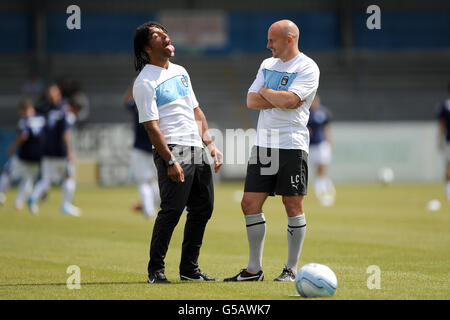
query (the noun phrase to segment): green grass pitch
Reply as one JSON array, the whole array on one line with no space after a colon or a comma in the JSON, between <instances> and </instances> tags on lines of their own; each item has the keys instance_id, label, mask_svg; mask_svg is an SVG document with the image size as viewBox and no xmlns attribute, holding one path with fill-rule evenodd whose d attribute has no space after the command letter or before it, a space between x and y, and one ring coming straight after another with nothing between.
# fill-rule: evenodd
<instances>
[{"instance_id":1,"label":"green grass pitch","mask_svg":"<svg viewBox=\"0 0 450 320\"><path fill-rule=\"evenodd\" d=\"M0 299L197 299L218 300L265 299L300 300L293 283L279 283L272 281L281 271L287 256L286 230L287 220L279 197L269 198L264 207L267 225L263 264L266 281L258 283L187 283L178 281L178 268L185 216L183 215L174 233L166 259L166 276L175 283L168 285L147 285L146 279L149 245L153 223L131 210L131 204L138 199L136 187L113 188L79 187L75 203L83 209L83 216L79 219L59 214L60 190L53 189L47 202L42 203L39 217L32 216L25 210L17 212L13 209L14 190L7 193L8 201L0 210ZM321 207L313 194L306 197L307 233L299 266L312 262L328 265L337 274L338 290L331 299L450 299L450 203L443 201L443 185L411 184L385 187L378 185L337 185L337 201L333 207ZM202 271L222 279L235 274L248 264L248 247L243 217L236 196L243 187L243 183L225 183L216 186L214 214L207 227L199 261ZM69 290L65 284L69 276L66 272L69 265L78 265L81 271L81 290ZM369 289L367 268L373 264L380 268L381 289ZM428 211L425 204L432 199L439 199L443 205L439 211Z\"/></svg>"}]
</instances>

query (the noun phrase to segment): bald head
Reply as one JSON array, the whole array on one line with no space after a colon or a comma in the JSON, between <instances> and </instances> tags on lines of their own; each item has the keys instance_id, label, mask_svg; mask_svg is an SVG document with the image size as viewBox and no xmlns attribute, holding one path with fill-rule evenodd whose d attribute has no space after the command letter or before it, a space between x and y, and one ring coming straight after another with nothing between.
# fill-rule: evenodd
<instances>
[{"instance_id":1,"label":"bald head","mask_svg":"<svg viewBox=\"0 0 450 320\"><path fill-rule=\"evenodd\" d=\"M281 34L279 35L286 37L291 36L298 44L299 34L299 30L295 23L289 20L281 20L272 24L269 30L269 32L271 28L274 32Z\"/></svg>"},{"instance_id":2,"label":"bald head","mask_svg":"<svg viewBox=\"0 0 450 320\"><path fill-rule=\"evenodd\" d=\"M285 61L289 60L295 56L299 53L298 46L299 34L299 30L295 23L289 20L281 20L272 24L268 32L268 43L267 47L271 50L274 57L279 58Z\"/></svg>"}]
</instances>

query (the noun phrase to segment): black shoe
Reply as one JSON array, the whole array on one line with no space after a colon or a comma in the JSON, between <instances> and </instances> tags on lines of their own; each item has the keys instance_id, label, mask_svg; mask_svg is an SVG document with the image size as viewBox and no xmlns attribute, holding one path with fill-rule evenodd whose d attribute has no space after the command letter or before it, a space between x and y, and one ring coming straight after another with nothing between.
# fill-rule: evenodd
<instances>
[{"instance_id":1,"label":"black shoe","mask_svg":"<svg viewBox=\"0 0 450 320\"><path fill-rule=\"evenodd\" d=\"M148 281L147 282L152 284L155 283L163 283L168 284L172 283L168 280L167 279L163 272L152 272L154 273L150 273L148 277Z\"/></svg>"},{"instance_id":2,"label":"black shoe","mask_svg":"<svg viewBox=\"0 0 450 320\"><path fill-rule=\"evenodd\" d=\"M185 274L180 274L180 280L189 281L218 281L219 279L211 277L204 273L199 269L194 272L195 273Z\"/></svg>"},{"instance_id":3,"label":"black shoe","mask_svg":"<svg viewBox=\"0 0 450 320\"><path fill-rule=\"evenodd\" d=\"M242 281L263 281L264 279L264 274L262 270L261 270L257 273L249 273L246 269L242 269L240 273L233 277L223 279L226 282L235 281L233 282Z\"/></svg>"},{"instance_id":4,"label":"black shoe","mask_svg":"<svg viewBox=\"0 0 450 320\"><path fill-rule=\"evenodd\" d=\"M294 282L295 280L296 275L294 271L285 267L282 272L278 277L273 280L275 281L290 282Z\"/></svg>"}]
</instances>

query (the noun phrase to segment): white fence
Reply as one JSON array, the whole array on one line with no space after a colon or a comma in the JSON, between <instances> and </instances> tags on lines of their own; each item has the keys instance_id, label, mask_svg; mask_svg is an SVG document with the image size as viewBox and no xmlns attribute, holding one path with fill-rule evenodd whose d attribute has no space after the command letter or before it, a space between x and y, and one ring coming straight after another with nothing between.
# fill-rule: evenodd
<instances>
[{"instance_id":1,"label":"white fence","mask_svg":"<svg viewBox=\"0 0 450 320\"><path fill-rule=\"evenodd\" d=\"M333 123L333 133L335 144L333 155L333 162L329 170L331 176L337 181L345 182L349 181L362 182L374 181L380 168L385 166L393 169L396 181L411 182L435 182L443 179L444 161L443 156L438 149L438 129L437 122L397 122L379 123L375 122L365 123Z\"/></svg>"},{"instance_id":2,"label":"white fence","mask_svg":"<svg viewBox=\"0 0 450 320\"><path fill-rule=\"evenodd\" d=\"M385 123L375 122L360 123L350 122L341 122L332 124L333 142L333 160L328 170L330 176L337 182L376 182L378 172L381 167L389 167L393 169L396 182L434 182L442 180L444 167L443 155L438 151L437 122L389 122ZM98 182L103 185L114 185L130 182L129 160L133 141L133 133L131 125L93 125L82 130L75 131L73 140L78 158L92 158L97 161L98 169ZM220 179L244 179L246 170L246 163L254 138L254 130L245 130L229 129L227 130L213 130L217 139L223 141L217 143L224 152L225 163L220 175ZM244 157L239 154L239 150L244 153Z\"/></svg>"}]
</instances>

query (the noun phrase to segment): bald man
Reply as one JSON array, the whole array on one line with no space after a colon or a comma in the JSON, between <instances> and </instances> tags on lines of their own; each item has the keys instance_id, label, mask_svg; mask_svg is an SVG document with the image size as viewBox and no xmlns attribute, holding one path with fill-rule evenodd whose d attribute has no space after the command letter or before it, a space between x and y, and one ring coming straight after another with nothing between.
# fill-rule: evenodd
<instances>
[{"instance_id":1,"label":"bald man","mask_svg":"<svg viewBox=\"0 0 450 320\"><path fill-rule=\"evenodd\" d=\"M268 196L281 195L287 216L287 229L288 257L281 274L273 280L278 281L294 281L306 230L306 224L303 200L307 190L308 171L307 162L309 143L309 133L307 127L310 106L318 88L320 71L315 62L298 50L299 29L291 20L280 20L269 28L267 48L272 51L272 57L263 61L255 79L248 92L247 103L248 108L260 111L258 122L256 143L252 150L248 165L243 198L241 204L245 219L249 248L249 265L235 276L225 279L225 281L262 281L264 277L262 266L262 256L266 229L263 205Z\"/></svg>"}]
</instances>

